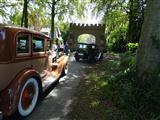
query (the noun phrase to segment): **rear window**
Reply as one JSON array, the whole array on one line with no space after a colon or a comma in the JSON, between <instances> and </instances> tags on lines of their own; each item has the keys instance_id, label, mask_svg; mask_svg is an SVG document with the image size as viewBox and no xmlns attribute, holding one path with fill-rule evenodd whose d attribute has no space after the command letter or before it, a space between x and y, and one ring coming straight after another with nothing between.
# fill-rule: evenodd
<instances>
[{"instance_id":1,"label":"rear window","mask_svg":"<svg viewBox=\"0 0 160 120\"><path fill-rule=\"evenodd\" d=\"M39 37L33 37L32 46L33 44L33 52L43 52L44 50L44 39Z\"/></svg>"},{"instance_id":2,"label":"rear window","mask_svg":"<svg viewBox=\"0 0 160 120\"><path fill-rule=\"evenodd\" d=\"M17 53L29 53L29 36L27 35L20 35L22 36L18 36L17 43L17 47L16 45L17 51Z\"/></svg>"}]
</instances>

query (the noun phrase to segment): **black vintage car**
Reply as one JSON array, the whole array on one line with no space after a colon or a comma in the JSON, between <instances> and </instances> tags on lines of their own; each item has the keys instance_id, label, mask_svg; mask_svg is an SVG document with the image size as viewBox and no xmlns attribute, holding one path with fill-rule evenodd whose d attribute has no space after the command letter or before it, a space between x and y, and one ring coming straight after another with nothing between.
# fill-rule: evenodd
<instances>
[{"instance_id":1,"label":"black vintage car","mask_svg":"<svg viewBox=\"0 0 160 120\"><path fill-rule=\"evenodd\" d=\"M96 44L82 43L78 43L77 45L76 54L75 52L75 57L76 61L79 61L80 59L89 61L90 62L99 61L103 59L103 52L99 52L101 51L97 48Z\"/></svg>"}]
</instances>

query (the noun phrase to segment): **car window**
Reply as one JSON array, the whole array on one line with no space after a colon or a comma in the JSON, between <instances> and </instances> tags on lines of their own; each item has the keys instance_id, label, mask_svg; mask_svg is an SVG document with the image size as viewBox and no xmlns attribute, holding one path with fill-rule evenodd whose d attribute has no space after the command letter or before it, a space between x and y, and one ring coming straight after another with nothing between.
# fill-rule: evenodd
<instances>
[{"instance_id":1,"label":"car window","mask_svg":"<svg viewBox=\"0 0 160 120\"><path fill-rule=\"evenodd\" d=\"M17 53L29 53L29 36L27 35L20 35L22 36L18 36L17 41L16 49Z\"/></svg>"},{"instance_id":2,"label":"car window","mask_svg":"<svg viewBox=\"0 0 160 120\"><path fill-rule=\"evenodd\" d=\"M0 41L3 40L5 40L5 31L4 30L0 28Z\"/></svg>"},{"instance_id":3,"label":"car window","mask_svg":"<svg viewBox=\"0 0 160 120\"><path fill-rule=\"evenodd\" d=\"M44 39L39 37L33 37L32 43L33 47L33 52L43 52L44 50Z\"/></svg>"},{"instance_id":4,"label":"car window","mask_svg":"<svg viewBox=\"0 0 160 120\"><path fill-rule=\"evenodd\" d=\"M81 44L80 43L79 48L85 49L86 47L87 49L87 45Z\"/></svg>"}]
</instances>

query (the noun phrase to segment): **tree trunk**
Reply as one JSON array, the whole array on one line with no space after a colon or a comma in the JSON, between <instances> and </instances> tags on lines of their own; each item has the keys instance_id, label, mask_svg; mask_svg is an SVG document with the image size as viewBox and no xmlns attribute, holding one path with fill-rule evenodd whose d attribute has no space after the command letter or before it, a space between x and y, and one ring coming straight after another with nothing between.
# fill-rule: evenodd
<instances>
[{"instance_id":1,"label":"tree trunk","mask_svg":"<svg viewBox=\"0 0 160 120\"><path fill-rule=\"evenodd\" d=\"M127 34L127 38L126 38L128 42L139 42L140 35L143 21L143 15L144 13L142 8L144 8L144 4L142 4L142 1L144 0L130 0L130 6L129 4L130 8L130 11L128 17L129 15L129 22Z\"/></svg>"},{"instance_id":2,"label":"tree trunk","mask_svg":"<svg viewBox=\"0 0 160 120\"><path fill-rule=\"evenodd\" d=\"M153 79L159 73L160 69L160 0L148 0L147 3L147 7L145 13L144 21L143 25L140 39L139 48L137 52L137 60L136 65L137 63L138 77L142 80L146 79L145 78L143 77L147 75L148 77L147 79Z\"/></svg>"},{"instance_id":3,"label":"tree trunk","mask_svg":"<svg viewBox=\"0 0 160 120\"><path fill-rule=\"evenodd\" d=\"M51 37L53 41L54 37L54 26L55 22L54 24L55 12L55 3L56 5L55 0L52 0L52 7L51 20Z\"/></svg>"},{"instance_id":4,"label":"tree trunk","mask_svg":"<svg viewBox=\"0 0 160 120\"><path fill-rule=\"evenodd\" d=\"M130 0L130 2L129 9L130 7L129 16L129 21L127 35L127 40L128 42L133 41L132 38L133 40L132 36L133 30L132 32L133 28L133 22L134 24L133 17L133 0Z\"/></svg>"},{"instance_id":5,"label":"tree trunk","mask_svg":"<svg viewBox=\"0 0 160 120\"><path fill-rule=\"evenodd\" d=\"M23 14L22 16L21 23L21 27L23 27L23 26L27 28L28 28L28 10L27 12L28 6L28 0L24 0Z\"/></svg>"}]
</instances>

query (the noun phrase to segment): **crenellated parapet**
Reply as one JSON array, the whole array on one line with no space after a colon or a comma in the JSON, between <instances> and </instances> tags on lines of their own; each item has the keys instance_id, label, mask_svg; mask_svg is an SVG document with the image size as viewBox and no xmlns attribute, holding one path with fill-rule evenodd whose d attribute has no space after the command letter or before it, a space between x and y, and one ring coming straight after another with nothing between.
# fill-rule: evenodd
<instances>
[{"instance_id":1,"label":"crenellated parapet","mask_svg":"<svg viewBox=\"0 0 160 120\"><path fill-rule=\"evenodd\" d=\"M77 23L70 23L70 29L75 29L73 28L80 29L105 29L105 24L91 24Z\"/></svg>"}]
</instances>

